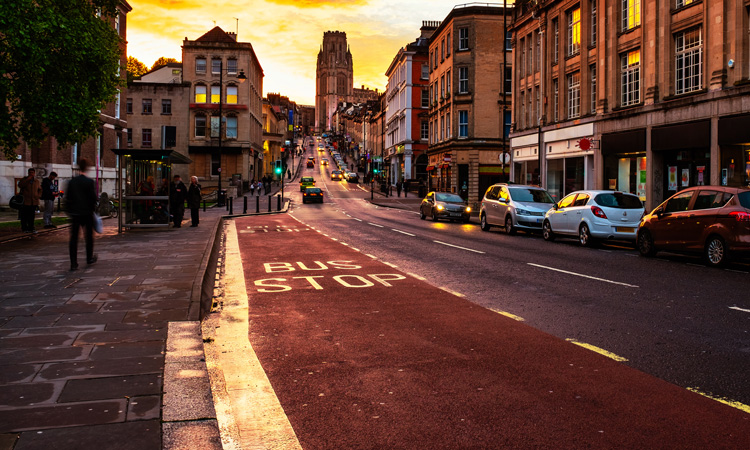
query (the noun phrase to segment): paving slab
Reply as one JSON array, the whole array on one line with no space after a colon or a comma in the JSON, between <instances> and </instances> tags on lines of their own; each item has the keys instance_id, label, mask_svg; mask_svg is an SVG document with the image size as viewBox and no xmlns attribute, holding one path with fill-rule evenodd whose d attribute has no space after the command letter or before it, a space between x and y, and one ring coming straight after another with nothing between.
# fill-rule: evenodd
<instances>
[{"instance_id":1,"label":"paving slab","mask_svg":"<svg viewBox=\"0 0 750 450\"><path fill-rule=\"evenodd\" d=\"M14 450L47 450L51 449L60 450L102 449L113 450L161 450L161 434L160 425L158 419L149 421L137 421L95 426L88 426L54 429L42 431L31 431L22 433Z\"/></svg>"}]
</instances>

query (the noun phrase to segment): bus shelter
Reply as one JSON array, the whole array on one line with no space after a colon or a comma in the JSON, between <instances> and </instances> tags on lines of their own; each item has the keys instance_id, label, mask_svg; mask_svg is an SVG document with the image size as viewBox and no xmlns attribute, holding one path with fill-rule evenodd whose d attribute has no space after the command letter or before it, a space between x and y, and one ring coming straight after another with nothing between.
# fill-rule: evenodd
<instances>
[{"instance_id":1,"label":"bus shelter","mask_svg":"<svg viewBox=\"0 0 750 450\"><path fill-rule=\"evenodd\" d=\"M131 149L112 149L117 156L117 179L119 208L118 221L118 233L124 229L147 228L168 228L170 224L170 182L172 178L172 165L177 164L188 164L192 162L189 158L173 150L157 149Z\"/></svg>"}]
</instances>

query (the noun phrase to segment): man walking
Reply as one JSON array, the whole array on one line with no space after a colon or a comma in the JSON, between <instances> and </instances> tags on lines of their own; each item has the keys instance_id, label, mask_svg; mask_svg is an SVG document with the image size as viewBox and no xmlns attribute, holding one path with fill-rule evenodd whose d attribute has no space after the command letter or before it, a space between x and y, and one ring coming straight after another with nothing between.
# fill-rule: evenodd
<instances>
[{"instance_id":1,"label":"man walking","mask_svg":"<svg viewBox=\"0 0 750 450\"><path fill-rule=\"evenodd\" d=\"M188 195L187 200L191 213L191 227L197 227L199 223L199 214L200 202L202 198L201 191L201 186L198 182L198 178L196 176L192 176L190 185L188 189ZM251 193L252 196L252 190Z\"/></svg>"},{"instance_id":2,"label":"man walking","mask_svg":"<svg viewBox=\"0 0 750 450\"><path fill-rule=\"evenodd\" d=\"M19 181L18 185L20 189L20 192L24 199L24 203L20 211L21 225L22 231L28 233L36 233L34 224L36 209L38 207L41 194L41 184L35 177L35 168L30 168L26 177Z\"/></svg>"},{"instance_id":3,"label":"man walking","mask_svg":"<svg viewBox=\"0 0 750 450\"><path fill-rule=\"evenodd\" d=\"M88 161L82 157L78 162L80 174L69 181L66 191L66 208L71 220L69 247L71 271L77 270L78 266L77 257L77 248L80 229L83 228L86 251L86 258L87 264L94 264L97 260L97 256L93 252L93 237L94 213L97 201L96 187L93 180L85 175L88 165Z\"/></svg>"},{"instance_id":4,"label":"man walking","mask_svg":"<svg viewBox=\"0 0 750 450\"><path fill-rule=\"evenodd\" d=\"M170 188L170 208L174 223L174 228L180 228L183 220L185 206L184 205L185 200L187 197L187 188L181 180L181 175L175 175L174 180Z\"/></svg>"},{"instance_id":5,"label":"man walking","mask_svg":"<svg viewBox=\"0 0 750 450\"><path fill-rule=\"evenodd\" d=\"M47 178L44 178L41 184L42 191L41 198L44 202L44 212L43 216L44 220L44 228L57 228L52 222L52 217L54 210L54 201L57 194L57 190L54 181L58 175L53 170Z\"/></svg>"}]
</instances>

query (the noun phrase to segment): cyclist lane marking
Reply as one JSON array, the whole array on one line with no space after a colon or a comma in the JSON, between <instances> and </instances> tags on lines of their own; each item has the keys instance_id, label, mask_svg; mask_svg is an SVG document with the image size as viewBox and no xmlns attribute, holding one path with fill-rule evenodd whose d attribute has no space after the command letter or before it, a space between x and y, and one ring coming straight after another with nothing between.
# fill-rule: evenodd
<instances>
[{"instance_id":1,"label":"cyclist lane marking","mask_svg":"<svg viewBox=\"0 0 750 450\"><path fill-rule=\"evenodd\" d=\"M238 229L262 225L275 232L239 234L239 245L249 301L249 339L303 448L406 448L455 449L471 445L483 448L533 447L544 448L592 448L743 447L750 435L750 422L744 413L641 372L463 299L353 250L336 245L291 217L279 215L235 218Z\"/></svg>"}]
</instances>

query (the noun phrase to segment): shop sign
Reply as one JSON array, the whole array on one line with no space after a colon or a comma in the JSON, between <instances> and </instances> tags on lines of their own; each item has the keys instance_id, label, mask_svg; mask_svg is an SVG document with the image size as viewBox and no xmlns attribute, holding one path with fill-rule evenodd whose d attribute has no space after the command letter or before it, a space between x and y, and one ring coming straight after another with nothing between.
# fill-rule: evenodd
<instances>
[{"instance_id":1,"label":"shop sign","mask_svg":"<svg viewBox=\"0 0 750 450\"><path fill-rule=\"evenodd\" d=\"M704 178L705 166L697 166L697 185L701 186L705 185L704 180Z\"/></svg>"}]
</instances>

